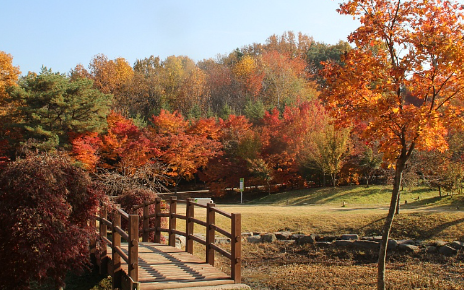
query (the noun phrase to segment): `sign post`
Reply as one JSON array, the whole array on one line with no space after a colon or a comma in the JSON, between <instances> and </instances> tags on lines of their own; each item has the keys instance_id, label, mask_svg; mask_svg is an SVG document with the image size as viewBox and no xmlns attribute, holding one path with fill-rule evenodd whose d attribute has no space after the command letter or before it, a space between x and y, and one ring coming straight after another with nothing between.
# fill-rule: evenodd
<instances>
[{"instance_id":1,"label":"sign post","mask_svg":"<svg viewBox=\"0 0 464 290\"><path fill-rule=\"evenodd\" d=\"M243 199L244 183L244 178L240 178L240 184L241 200L241 204L243 204Z\"/></svg>"}]
</instances>

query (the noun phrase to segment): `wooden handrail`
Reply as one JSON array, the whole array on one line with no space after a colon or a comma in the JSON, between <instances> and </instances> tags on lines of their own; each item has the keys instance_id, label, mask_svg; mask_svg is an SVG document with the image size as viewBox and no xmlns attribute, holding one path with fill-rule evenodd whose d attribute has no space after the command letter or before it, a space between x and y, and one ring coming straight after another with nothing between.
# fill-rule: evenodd
<instances>
[{"instance_id":1,"label":"wooden handrail","mask_svg":"<svg viewBox=\"0 0 464 290\"><path fill-rule=\"evenodd\" d=\"M158 197L152 202L132 207L134 210L143 209L142 217L142 242L148 242L150 238L150 233L154 233L152 242L161 243L161 233L168 233L167 243L171 246L175 246L176 235L184 236L186 240L185 251L194 254L193 242L198 242L206 247L206 262L214 266L215 251L230 260L231 276L235 283L241 283L241 214L231 214L216 208L214 203L209 203L205 205L196 203L193 199L179 200L174 196L165 201ZM113 278L113 288L121 287L121 257L129 265L127 274L135 284L138 280L138 260L139 218L138 214L129 214L119 208L113 211L111 221L107 216L107 212L104 206L96 220L100 221L99 229L102 247L102 254L106 254L106 246L112 247ZM230 239L230 252L224 249L214 242L216 232ZM216 213L230 219L230 232L215 225ZM204 226L206 239L194 236L194 225ZM195 218L195 211L197 207L206 211L206 222ZM121 250L121 238L128 240L128 255ZM177 204L186 204L186 211L185 215L177 213ZM128 220L128 232L124 231L121 227L121 217ZM177 219L185 223L185 232L177 230ZM108 239L106 234L109 228L112 232L112 240ZM154 212L150 212L150 208L154 208ZM167 218L167 223L161 221ZM168 203L169 207L163 205Z\"/></svg>"},{"instance_id":2,"label":"wooden handrail","mask_svg":"<svg viewBox=\"0 0 464 290\"><path fill-rule=\"evenodd\" d=\"M121 257L128 265L128 275L131 281L137 283L138 279L138 251L139 229L139 216L136 214L129 214L120 208L116 208L113 212L112 221L108 220L106 207L102 207L100 211L100 215L95 218L100 221L99 232L102 250L102 256L106 258L108 245L112 248L112 260L113 278L113 289L121 287L122 278ZM127 240L128 244L128 253L126 254L121 247L121 238ZM128 221L128 228L127 232L121 228L121 216ZM112 232L112 239L110 240L107 236L108 227Z\"/></svg>"},{"instance_id":3,"label":"wooden handrail","mask_svg":"<svg viewBox=\"0 0 464 290\"><path fill-rule=\"evenodd\" d=\"M184 236L186 238L185 251L193 254L193 242L197 242L206 246L206 262L214 266L215 252L217 252L230 260L232 278L236 283L240 283L241 279L241 218L240 214L231 214L216 208L214 203L209 203L206 205L196 203L193 199L179 200L174 195L168 200L164 200L157 198L153 202L133 207L135 209L143 208L143 231L142 242L149 242L149 233L154 232L154 243L161 243L161 233L168 233L168 237L167 241L170 246L175 246L176 235ZM215 233L217 232L230 239L230 251L227 251L215 244ZM231 228L230 232L215 225L215 219L216 213L230 219ZM206 240L196 237L193 232L195 224L205 227ZM206 222L195 218L195 207L206 209ZM185 216L177 212L177 204L186 204L186 211ZM181 220L185 221L185 232L177 230L177 220ZM161 205L164 202L169 205L169 212L162 212ZM149 206L154 205L155 210L154 214L149 212ZM167 219L167 223L162 222L163 218Z\"/></svg>"}]
</instances>

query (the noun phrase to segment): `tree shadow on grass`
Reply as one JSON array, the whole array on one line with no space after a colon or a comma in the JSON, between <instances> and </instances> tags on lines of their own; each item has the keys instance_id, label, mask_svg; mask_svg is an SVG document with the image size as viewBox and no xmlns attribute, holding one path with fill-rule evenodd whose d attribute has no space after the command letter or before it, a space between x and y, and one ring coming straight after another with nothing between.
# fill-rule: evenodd
<instances>
[{"instance_id":1,"label":"tree shadow on grass","mask_svg":"<svg viewBox=\"0 0 464 290\"><path fill-rule=\"evenodd\" d=\"M408 204L401 205L402 208L409 209L414 208L423 207L427 206L429 208L440 209L444 210L455 209L460 209L460 208L464 209L464 195L456 195L452 196L439 196L417 200L413 202L408 202Z\"/></svg>"},{"instance_id":2,"label":"tree shadow on grass","mask_svg":"<svg viewBox=\"0 0 464 290\"><path fill-rule=\"evenodd\" d=\"M436 226L425 233L424 234L424 238L427 239L432 239L439 233L445 230L450 227L458 225L462 223L464 223L464 218L462 218L460 219L444 223ZM464 237L460 237L462 240ZM456 237L457 240L459 237Z\"/></svg>"}]
</instances>

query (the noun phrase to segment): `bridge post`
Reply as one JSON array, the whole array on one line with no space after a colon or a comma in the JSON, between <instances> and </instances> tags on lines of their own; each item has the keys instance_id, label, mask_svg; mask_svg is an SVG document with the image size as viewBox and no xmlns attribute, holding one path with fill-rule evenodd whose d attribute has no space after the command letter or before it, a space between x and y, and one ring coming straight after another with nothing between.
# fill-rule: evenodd
<instances>
[{"instance_id":1,"label":"bridge post","mask_svg":"<svg viewBox=\"0 0 464 290\"><path fill-rule=\"evenodd\" d=\"M103 206L100 211L100 215L101 219L100 223L99 228L101 243L101 250L100 257L99 261L100 263L99 273L102 275L106 275L108 270L107 261L108 261L107 254L107 243L105 239L103 238L107 238L107 224L102 220L107 219L107 211L106 207Z\"/></svg>"},{"instance_id":2,"label":"bridge post","mask_svg":"<svg viewBox=\"0 0 464 290\"><path fill-rule=\"evenodd\" d=\"M176 234L172 231L177 229L176 228L176 219L175 215L177 212L177 197L175 196L171 196L170 201L170 205L169 224L169 236L168 245L174 247L175 247L175 238Z\"/></svg>"},{"instance_id":3,"label":"bridge post","mask_svg":"<svg viewBox=\"0 0 464 290\"><path fill-rule=\"evenodd\" d=\"M96 262L97 256L97 236L94 236L90 238L90 242L89 244L91 259L92 263ZM97 228L96 219L97 221L96 217L91 217L89 223L91 224L88 226L92 227L93 231L96 231Z\"/></svg>"},{"instance_id":4,"label":"bridge post","mask_svg":"<svg viewBox=\"0 0 464 290\"><path fill-rule=\"evenodd\" d=\"M137 213L133 215L129 215L129 223L128 230L129 234L128 249L128 259L129 257L128 266L128 274L134 282L138 282L138 251L139 229L139 217Z\"/></svg>"},{"instance_id":5,"label":"bridge post","mask_svg":"<svg viewBox=\"0 0 464 290\"><path fill-rule=\"evenodd\" d=\"M231 244L231 272L232 280L233 278L236 284L241 283L241 214L232 214L231 223L231 237L232 235Z\"/></svg>"},{"instance_id":6,"label":"bridge post","mask_svg":"<svg viewBox=\"0 0 464 290\"><path fill-rule=\"evenodd\" d=\"M191 254L193 254L193 240L190 236L194 234L194 222L190 219L194 218L194 211L195 207L193 203L195 199L191 198L188 198L186 202L186 246L185 251Z\"/></svg>"},{"instance_id":7,"label":"bridge post","mask_svg":"<svg viewBox=\"0 0 464 290\"><path fill-rule=\"evenodd\" d=\"M146 202L143 207L143 227L142 238L142 242L148 242L149 240L149 217L148 219L149 213L149 206Z\"/></svg>"},{"instance_id":8,"label":"bridge post","mask_svg":"<svg viewBox=\"0 0 464 290\"><path fill-rule=\"evenodd\" d=\"M207 215L206 220L207 224L206 231L206 262L213 266L214 266L215 252L211 245L214 244L215 238L215 229L211 226L215 224L215 212L212 207L216 207L214 203L208 203L207 206Z\"/></svg>"},{"instance_id":9,"label":"bridge post","mask_svg":"<svg viewBox=\"0 0 464 290\"><path fill-rule=\"evenodd\" d=\"M155 200L155 223L154 228L155 226L154 237L154 242L156 243L160 243L161 241L161 231L160 233L161 225L161 216L158 215L161 214L161 200L163 200L159 197L158 196Z\"/></svg>"},{"instance_id":10,"label":"bridge post","mask_svg":"<svg viewBox=\"0 0 464 290\"><path fill-rule=\"evenodd\" d=\"M121 264L121 258L120 256L114 248L121 247L121 236L116 229L116 228L121 226L121 217L120 213L116 210L114 212L113 223L112 236L113 234L112 248L113 248L112 252L113 274L113 289L120 288L121 286L122 271Z\"/></svg>"}]
</instances>

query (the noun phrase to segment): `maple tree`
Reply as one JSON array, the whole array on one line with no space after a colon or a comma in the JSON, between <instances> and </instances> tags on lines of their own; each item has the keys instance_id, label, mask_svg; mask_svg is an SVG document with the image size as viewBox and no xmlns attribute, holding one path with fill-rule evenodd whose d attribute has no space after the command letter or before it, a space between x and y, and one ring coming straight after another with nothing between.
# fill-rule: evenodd
<instances>
[{"instance_id":1,"label":"maple tree","mask_svg":"<svg viewBox=\"0 0 464 290\"><path fill-rule=\"evenodd\" d=\"M399 1L373 0L352 0L340 4L339 13L360 18L361 26L349 36L349 41L355 43L356 47L344 54L342 66L332 63L326 64L325 73L327 83L323 98L339 123L363 122L367 124L363 135L366 139L378 141L385 160L389 161L395 168L395 175L391 201L383 232L382 243L379 251L378 274L378 289L385 289L385 264L388 239L397 204L402 176L406 164L414 150L447 150L446 136L449 128L463 125L462 106L464 83L464 47L461 5L453 1L429 0Z\"/></svg>"},{"instance_id":2,"label":"maple tree","mask_svg":"<svg viewBox=\"0 0 464 290\"><path fill-rule=\"evenodd\" d=\"M2 289L30 289L32 281L42 283L50 279L55 283L56 288L64 286L64 279L68 271L84 270L90 264L89 239L94 238L95 230L88 222L96 213L99 201L103 194L94 187L88 174L72 165L70 161L65 156L43 155L29 155L24 158L16 160L4 169L0 175L0 217L1 221L0 234L2 238L0 245L0 263L9 270L0 272L0 280L2 284Z\"/></svg>"},{"instance_id":3,"label":"maple tree","mask_svg":"<svg viewBox=\"0 0 464 290\"><path fill-rule=\"evenodd\" d=\"M221 143L217 141L218 135L213 119L196 122L194 126L189 126L189 123L178 112L170 113L162 109L159 116L153 116L152 120L153 126L149 129L151 133L150 138L154 148L160 151L159 158L162 162L168 166L169 170L167 173L175 180L173 184L177 186L182 178L189 180L193 178L195 173L201 168L206 166L209 160L219 155L221 147Z\"/></svg>"},{"instance_id":4,"label":"maple tree","mask_svg":"<svg viewBox=\"0 0 464 290\"><path fill-rule=\"evenodd\" d=\"M130 120L115 112L111 112L107 117L107 122L108 126L107 133L101 137L101 146L100 150L101 160L100 166L109 169L115 169L123 175L132 175L140 167L147 163L159 154L159 150L151 146L151 141L147 136L146 132L140 129Z\"/></svg>"}]
</instances>

